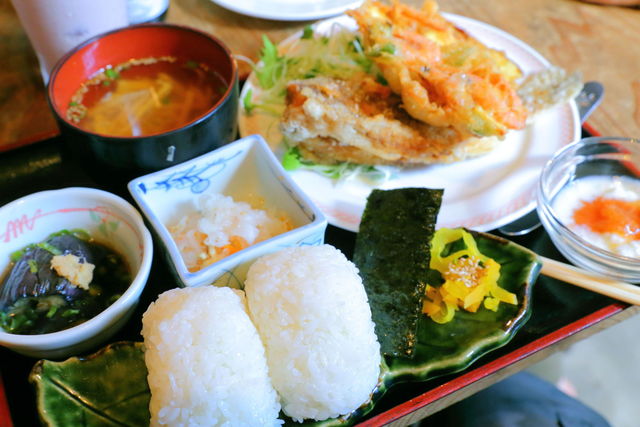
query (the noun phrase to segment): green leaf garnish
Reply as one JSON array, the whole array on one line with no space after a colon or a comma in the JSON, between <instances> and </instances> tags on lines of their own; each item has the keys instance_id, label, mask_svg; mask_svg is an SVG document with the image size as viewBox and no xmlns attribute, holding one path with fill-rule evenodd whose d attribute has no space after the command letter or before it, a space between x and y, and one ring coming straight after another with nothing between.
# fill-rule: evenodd
<instances>
[{"instance_id":1,"label":"green leaf garnish","mask_svg":"<svg viewBox=\"0 0 640 427\"><path fill-rule=\"evenodd\" d=\"M54 255L61 255L62 251L56 247L46 242L36 243L37 248L38 247L46 250Z\"/></svg>"},{"instance_id":2,"label":"green leaf garnish","mask_svg":"<svg viewBox=\"0 0 640 427\"><path fill-rule=\"evenodd\" d=\"M379 72L376 76L376 82L377 82L385 86L388 86L388 82L384 76L380 73Z\"/></svg>"},{"instance_id":3,"label":"green leaf garnish","mask_svg":"<svg viewBox=\"0 0 640 427\"><path fill-rule=\"evenodd\" d=\"M389 43L389 44L384 45L381 49L381 52L392 54L395 54L396 50L396 49L395 45Z\"/></svg>"},{"instance_id":4,"label":"green leaf garnish","mask_svg":"<svg viewBox=\"0 0 640 427\"><path fill-rule=\"evenodd\" d=\"M367 55L371 57L376 57L380 56L384 53L393 54L395 54L396 50L396 47L392 44L389 43L379 47L376 47L368 52Z\"/></svg>"},{"instance_id":5,"label":"green leaf garnish","mask_svg":"<svg viewBox=\"0 0 640 427\"><path fill-rule=\"evenodd\" d=\"M282 160L282 164L285 170L294 171L302 166L301 160L301 156L297 147L290 147L285 153Z\"/></svg>"},{"instance_id":6,"label":"green leaf garnish","mask_svg":"<svg viewBox=\"0 0 640 427\"><path fill-rule=\"evenodd\" d=\"M110 68L105 70L105 75L110 79L117 79L119 76L118 72L117 72L113 69Z\"/></svg>"},{"instance_id":7,"label":"green leaf garnish","mask_svg":"<svg viewBox=\"0 0 640 427\"><path fill-rule=\"evenodd\" d=\"M31 273L35 273L38 271L38 267L37 262L33 259L31 259L27 261L28 266L29 264L29 269Z\"/></svg>"},{"instance_id":8,"label":"green leaf garnish","mask_svg":"<svg viewBox=\"0 0 640 427\"><path fill-rule=\"evenodd\" d=\"M252 98L252 89L248 89L244 97L243 98L243 105L245 110L247 114L251 114L252 112L256 106L257 105L253 103Z\"/></svg>"},{"instance_id":9,"label":"green leaf garnish","mask_svg":"<svg viewBox=\"0 0 640 427\"><path fill-rule=\"evenodd\" d=\"M185 63L185 67L191 69L195 69L199 67L199 66L198 62L191 60L190 60Z\"/></svg>"},{"instance_id":10,"label":"green leaf garnish","mask_svg":"<svg viewBox=\"0 0 640 427\"><path fill-rule=\"evenodd\" d=\"M46 316L47 318L51 318L54 316L58 309L58 306L52 305L49 309L47 313L46 312Z\"/></svg>"},{"instance_id":11,"label":"green leaf garnish","mask_svg":"<svg viewBox=\"0 0 640 427\"><path fill-rule=\"evenodd\" d=\"M255 69L255 72L261 87L264 89L269 89L273 87L275 83L281 76L284 70L285 60L284 56L279 56L278 53L277 48L269 39L266 35L262 35L264 48L261 51L260 60L263 64L261 66Z\"/></svg>"},{"instance_id":12,"label":"green leaf garnish","mask_svg":"<svg viewBox=\"0 0 640 427\"><path fill-rule=\"evenodd\" d=\"M34 244L30 244L23 248L15 251L11 253L10 258L11 262L16 262L20 260L27 250L28 250L36 246Z\"/></svg>"},{"instance_id":13,"label":"green leaf garnish","mask_svg":"<svg viewBox=\"0 0 640 427\"><path fill-rule=\"evenodd\" d=\"M298 147L289 147L282 158L282 164L285 170L292 171L299 169L304 169L316 172L335 180L343 180L357 176L373 183L378 183L383 182L389 179L393 176L393 172L388 168L381 168L369 165L361 165L348 162L341 162L331 165L319 164L303 158Z\"/></svg>"},{"instance_id":14,"label":"green leaf garnish","mask_svg":"<svg viewBox=\"0 0 640 427\"><path fill-rule=\"evenodd\" d=\"M314 32L312 27L309 25L308 25L304 27L303 34L302 33L301 39L312 39L313 37Z\"/></svg>"},{"instance_id":15,"label":"green leaf garnish","mask_svg":"<svg viewBox=\"0 0 640 427\"><path fill-rule=\"evenodd\" d=\"M62 313L62 317L69 317L77 315L80 313L80 310L76 309L67 309Z\"/></svg>"}]
</instances>

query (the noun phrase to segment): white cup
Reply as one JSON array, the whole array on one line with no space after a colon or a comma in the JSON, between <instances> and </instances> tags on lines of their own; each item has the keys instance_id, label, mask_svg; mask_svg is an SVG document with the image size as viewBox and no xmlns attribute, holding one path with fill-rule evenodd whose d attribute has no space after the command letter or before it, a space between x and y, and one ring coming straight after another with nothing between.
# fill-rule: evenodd
<instances>
[{"instance_id":1,"label":"white cup","mask_svg":"<svg viewBox=\"0 0 640 427\"><path fill-rule=\"evenodd\" d=\"M79 44L98 34L128 25L127 0L12 0L13 5L37 55L44 83L48 82L49 74L59 59L66 53Z\"/></svg>"}]
</instances>

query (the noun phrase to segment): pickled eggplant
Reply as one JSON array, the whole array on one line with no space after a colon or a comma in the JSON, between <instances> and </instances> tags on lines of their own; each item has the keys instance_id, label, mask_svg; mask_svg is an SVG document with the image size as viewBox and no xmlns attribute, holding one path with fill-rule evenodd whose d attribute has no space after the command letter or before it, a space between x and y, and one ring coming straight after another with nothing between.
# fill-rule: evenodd
<instances>
[{"instance_id":1,"label":"pickled eggplant","mask_svg":"<svg viewBox=\"0 0 640 427\"><path fill-rule=\"evenodd\" d=\"M108 247L93 240L88 233L81 230L64 230L51 235L42 242L29 245L13 254L10 266L0 285L0 326L7 332L18 334L40 334L54 332L74 326L94 317L118 299L131 283L131 275L128 267L122 256ZM78 271L90 273L83 276L76 274Z\"/></svg>"}]
</instances>

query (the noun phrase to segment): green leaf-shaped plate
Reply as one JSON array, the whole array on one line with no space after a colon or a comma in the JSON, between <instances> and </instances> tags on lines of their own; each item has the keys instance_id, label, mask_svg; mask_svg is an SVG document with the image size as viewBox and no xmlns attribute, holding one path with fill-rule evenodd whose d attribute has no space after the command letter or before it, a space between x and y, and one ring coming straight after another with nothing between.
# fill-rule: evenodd
<instances>
[{"instance_id":1,"label":"green leaf-shaped plate","mask_svg":"<svg viewBox=\"0 0 640 427\"><path fill-rule=\"evenodd\" d=\"M489 234L468 230L474 237L481 253L495 260L501 265L499 285L505 289L516 294L518 299L518 305L501 303L496 312L481 308L475 314L459 310L451 322L439 325L426 316L420 318L417 332L418 336L414 358L387 358L389 372L385 381L387 387L402 381L420 381L463 370L483 355L508 343L518 330L530 317L531 298L532 286L538 276L541 266L536 254L529 250L508 240Z\"/></svg>"},{"instance_id":2,"label":"green leaf-shaped plate","mask_svg":"<svg viewBox=\"0 0 640 427\"><path fill-rule=\"evenodd\" d=\"M451 322L441 325L434 322L425 316L420 319L418 329L418 341L414 358L387 358L383 362L380 382L371 400L348 416L306 425L341 426L354 423L370 412L389 387L404 381L421 381L463 370L483 355L508 343L518 330L530 317L532 287L542 267L536 254L510 241L488 234L471 231L481 252L501 264L500 286L518 295L518 306L501 303L497 312L481 309L475 314L459 311ZM150 396L146 380L147 372L141 343L115 343L86 358L72 358L62 362L39 361L32 371L31 380L36 386L40 416L48 425L57 426L78 425L147 425L149 421L148 405ZM301 425L291 422L286 424Z\"/></svg>"},{"instance_id":3,"label":"green leaf-shaped plate","mask_svg":"<svg viewBox=\"0 0 640 427\"><path fill-rule=\"evenodd\" d=\"M150 394L147 382L147 370L144 362L142 343L119 342L112 344L85 358L73 357L61 362L41 360L33 367L29 379L36 387L38 411L44 424L52 426L142 426L149 424L150 415L148 410Z\"/></svg>"}]
</instances>

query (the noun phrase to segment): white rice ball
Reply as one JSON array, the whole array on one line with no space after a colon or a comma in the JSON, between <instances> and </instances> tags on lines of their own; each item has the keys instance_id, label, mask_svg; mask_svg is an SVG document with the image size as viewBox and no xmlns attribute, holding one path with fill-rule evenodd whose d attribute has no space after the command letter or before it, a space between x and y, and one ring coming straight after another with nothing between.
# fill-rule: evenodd
<instances>
[{"instance_id":1,"label":"white rice ball","mask_svg":"<svg viewBox=\"0 0 640 427\"><path fill-rule=\"evenodd\" d=\"M239 425L274 426L283 423L278 418L280 407L277 396L269 378L264 349L259 336L247 313L244 294L237 290L208 286L197 288L174 289L161 294L155 303L151 304L143 316L143 333L145 348L145 360L148 370L148 381L151 392L150 408L152 425L190 426Z\"/></svg>"},{"instance_id":2,"label":"white rice ball","mask_svg":"<svg viewBox=\"0 0 640 427\"><path fill-rule=\"evenodd\" d=\"M249 269L245 285L250 314L265 346L272 383L279 394L284 413L298 421L307 418L322 420L350 413L368 400L378 381L381 357L367 296L357 269L340 251L329 245L288 248L259 258Z\"/></svg>"}]
</instances>

